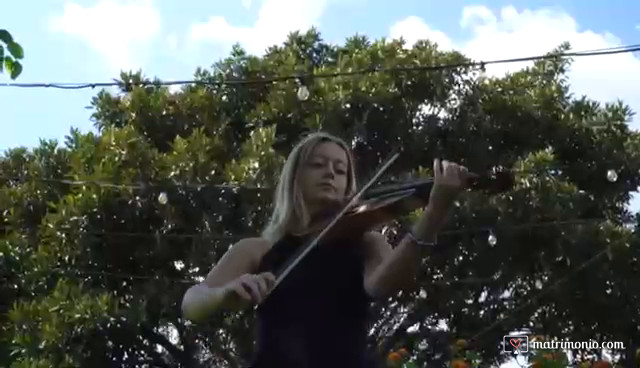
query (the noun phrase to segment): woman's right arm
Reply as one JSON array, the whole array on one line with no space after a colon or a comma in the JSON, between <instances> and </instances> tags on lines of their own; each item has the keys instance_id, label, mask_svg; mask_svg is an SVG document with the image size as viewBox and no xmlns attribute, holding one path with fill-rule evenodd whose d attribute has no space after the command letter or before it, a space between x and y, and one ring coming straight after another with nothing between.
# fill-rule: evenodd
<instances>
[{"instance_id":1,"label":"woman's right arm","mask_svg":"<svg viewBox=\"0 0 640 368\"><path fill-rule=\"evenodd\" d=\"M196 322L204 320L217 310L224 309L238 309L245 306L250 302L259 302L264 296L275 279L272 274L268 273L257 275L252 275L256 270L260 257L264 253L266 246L265 240L258 238L248 238L242 240L230 247L213 269L209 273L204 281L189 288L184 295L182 302L182 313L185 318Z\"/></svg>"}]
</instances>

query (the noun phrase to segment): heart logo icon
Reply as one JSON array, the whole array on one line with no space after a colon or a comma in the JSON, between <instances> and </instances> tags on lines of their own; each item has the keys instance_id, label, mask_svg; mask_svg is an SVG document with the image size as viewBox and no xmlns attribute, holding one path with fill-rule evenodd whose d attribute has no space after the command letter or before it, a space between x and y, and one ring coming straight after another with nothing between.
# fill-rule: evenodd
<instances>
[{"instance_id":1,"label":"heart logo icon","mask_svg":"<svg viewBox=\"0 0 640 368\"><path fill-rule=\"evenodd\" d=\"M511 340L510 338L510 343L515 349L519 349L520 344L521 346L522 340L523 339L516 339L512 338Z\"/></svg>"}]
</instances>

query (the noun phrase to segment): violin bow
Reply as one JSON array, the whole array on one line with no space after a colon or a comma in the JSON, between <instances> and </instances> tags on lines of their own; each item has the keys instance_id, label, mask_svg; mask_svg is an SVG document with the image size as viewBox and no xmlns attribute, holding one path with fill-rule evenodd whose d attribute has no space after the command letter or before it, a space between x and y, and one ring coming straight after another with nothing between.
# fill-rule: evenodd
<instances>
[{"instance_id":1,"label":"violin bow","mask_svg":"<svg viewBox=\"0 0 640 368\"><path fill-rule=\"evenodd\" d=\"M277 277L275 283L263 301L263 302L293 269L322 239L352 207L359 200L369 187L375 183L380 177L391 165L399 157L400 153L396 152L387 160L370 180L356 193L342 209L332 220L313 240L309 245L304 248L302 252L292 259L292 260L288 265Z\"/></svg>"}]
</instances>

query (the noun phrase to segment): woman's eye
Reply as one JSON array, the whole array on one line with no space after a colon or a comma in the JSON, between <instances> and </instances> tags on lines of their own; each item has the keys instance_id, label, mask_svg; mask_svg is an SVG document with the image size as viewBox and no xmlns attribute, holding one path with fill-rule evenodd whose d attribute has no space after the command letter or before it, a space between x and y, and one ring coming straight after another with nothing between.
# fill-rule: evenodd
<instances>
[{"instance_id":1,"label":"woman's eye","mask_svg":"<svg viewBox=\"0 0 640 368\"><path fill-rule=\"evenodd\" d=\"M312 161L308 163L310 167L318 169L324 168L328 165L329 165L333 166L333 170L338 174L341 175L345 175L347 174L347 170L345 168L341 167L336 167L326 162L320 161Z\"/></svg>"}]
</instances>

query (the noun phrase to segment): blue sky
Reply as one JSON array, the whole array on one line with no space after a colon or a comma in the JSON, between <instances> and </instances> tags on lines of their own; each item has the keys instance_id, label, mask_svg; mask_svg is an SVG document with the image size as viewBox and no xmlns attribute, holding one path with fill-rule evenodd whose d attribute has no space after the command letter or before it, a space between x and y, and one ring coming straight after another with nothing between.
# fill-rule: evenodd
<instances>
[{"instance_id":1,"label":"blue sky","mask_svg":"<svg viewBox=\"0 0 640 368\"><path fill-rule=\"evenodd\" d=\"M460 1L402 0L269 0L214 1L192 0L187 2L142 0L82 1L40 0L9 3L4 6L1 28L8 28L25 49L24 71L17 82L72 82L111 81L122 68L142 69L146 75L169 79L189 79L197 66L206 67L225 56L233 42L241 42L252 52L259 53L270 45L281 42L289 31L317 26L326 40L338 43L357 32L374 38L404 36L409 42L425 37L437 41L442 47L461 50L471 57L484 60L534 55L546 52L564 41L570 41L577 51L640 43L640 4L629 1L486 1L474 3ZM0 136L0 149L36 145L41 138L62 140L72 126L84 131L93 130L86 107L97 90L75 90L0 88L1 114L4 132ZM640 112L640 55L624 55L578 59L570 74L573 90L605 102L621 98ZM490 67L489 73L500 74L523 65ZM631 123L634 129L640 128L640 118ZM4 73L0 82L11 82ZM640 201L635 201L632 208L640 209Z\"/></svg>"},{"instance_id":2,"label":"blue sky","mask_svg":"<svg viewBox=\"0 0 640 368\"><path fill-rule=\"evenodd\" d=\"M529 55L546 51L565 39L575 42L575 49L590 49L619 44L635 44L640 35L638 14L640 3L619 2L537 1L518 1L516 9L507 1L487 1L464 6L464 1L393 1L393 8L384 0L338 0L190 1L188 7L177 1L78 1L40 0L37 7L31 2L13 2L5 9L1 27L9 29L26 50L25 69L18 82L66 82L111 81L121 68L141 68L146 74L167 79L189 79L197 66L207 66L225 55L231 42L240 41L258 53L268 45L280 42L288 31L317 25L327 40L338 43L357 32L376 37L403 35L411 41L426 36L439 41L445 46L460 49L479 59ZM62 138L72 125L84 131L92 129L88 110L84 109L96 91L88 90L66 91L47 89L0 88L4 134L0 135L0 149L37 144L39 138ZM603 100L621 97L640 111L640 94L633 91L640 77L640 61L630 55L608 58L619 61L621 66L612 76L614 80L605 86L600 83L611 71L602 57L587 61L576 72L576 89ZM9 82L7 75L0 75L0 82ZM490 16L496 17L495 25L491 25Z\"/></svg>"}]
</instances>

